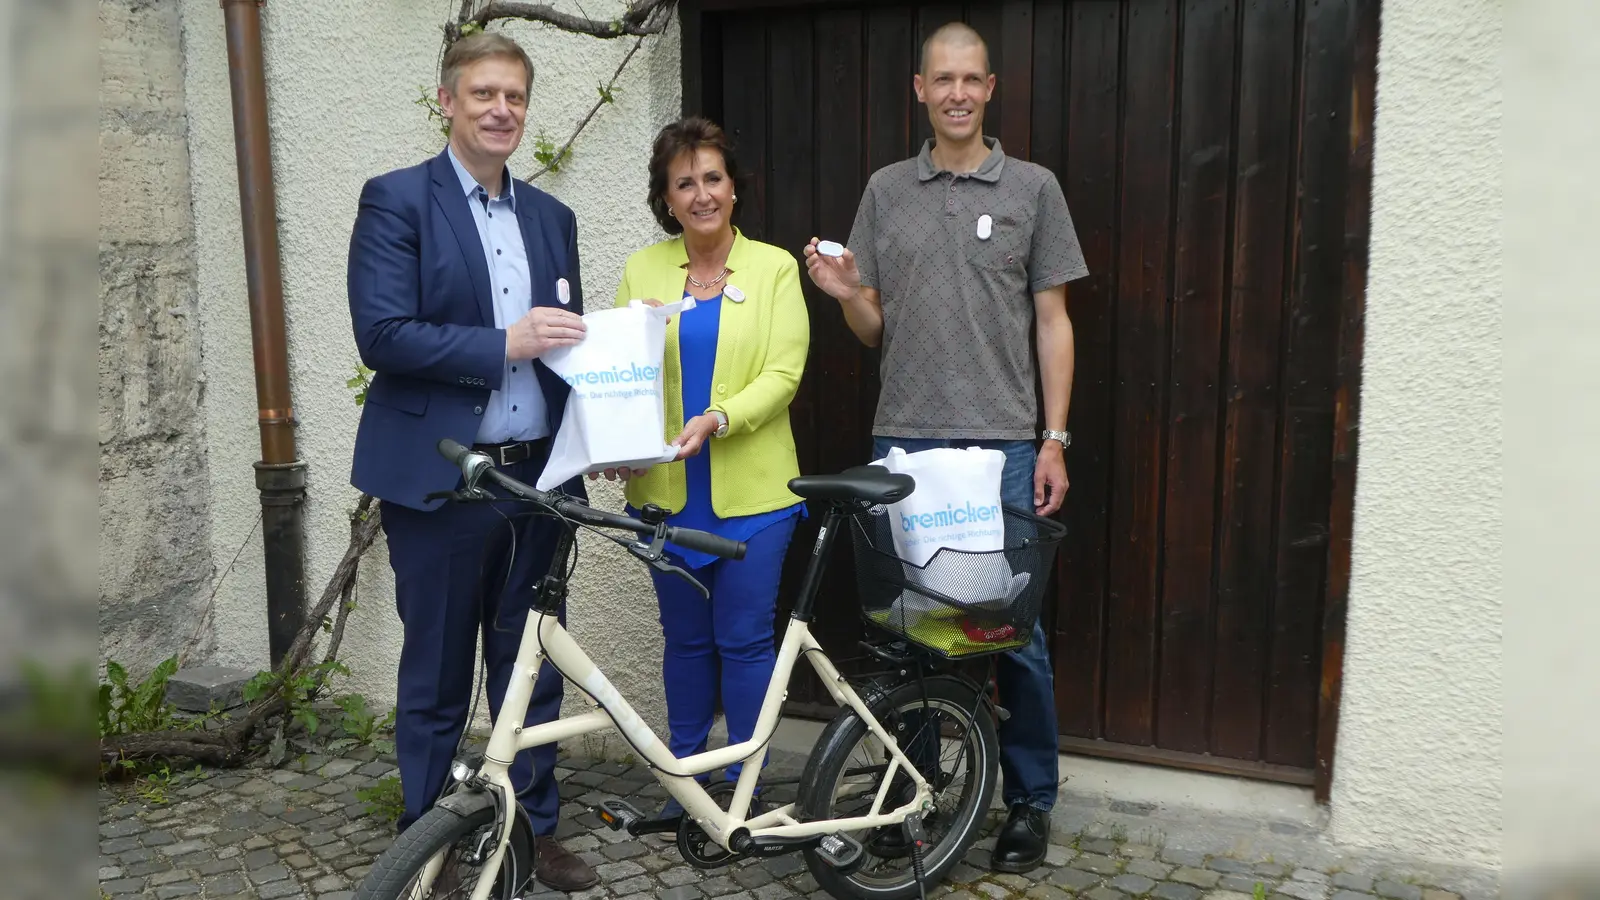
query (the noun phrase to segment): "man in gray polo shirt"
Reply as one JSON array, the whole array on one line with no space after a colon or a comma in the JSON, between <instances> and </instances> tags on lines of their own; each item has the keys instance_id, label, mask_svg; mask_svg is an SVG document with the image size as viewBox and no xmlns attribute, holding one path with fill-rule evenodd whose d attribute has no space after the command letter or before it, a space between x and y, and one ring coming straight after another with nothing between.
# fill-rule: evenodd
<instances>
[{"instance_id":1,"label":"man in gray polo shirt","mask_svg":"<svg viewBox=\"0 0 1600 900\"><path fill-rule=\"evenodd\" d=\"M1050 170L1006 155L997 141L982 134L983 111L996 86L983 40L969 26L952 22L928 37L913 87L927 108L935 135L915 158L887 166L870 177L843 257L819 255L815 237L805 249L809 274L819 288L839 301L851 330L868 346L881 346L881 392L873 431L875 459L896 445L911 453L936 447L982 446L1004 451L1003 503L1049 516L1059 511L1068 484L1063 453L1073 369L1073 335L1066 309L1066 284L1088 273L1061 188ZM1048 846L1049 815L1058 791L1057 725L1050 657L1042 627L1036 626L1030 645L998 659L997 676L1001 702L1012 714L999 728L1004 798L1011 812L993 850L992 866L1002 872L1027 872L1042 862ZM1036 324L1045 431L1036 436L1035 358L1029 328Z\"/></svg>"}]
</instances>

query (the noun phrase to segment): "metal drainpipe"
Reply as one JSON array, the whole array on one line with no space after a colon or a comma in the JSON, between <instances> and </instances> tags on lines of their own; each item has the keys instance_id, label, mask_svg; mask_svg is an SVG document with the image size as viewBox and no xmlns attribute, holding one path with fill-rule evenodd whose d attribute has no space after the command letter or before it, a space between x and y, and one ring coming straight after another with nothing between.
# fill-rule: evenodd
<instances>
[{"instance_id":1,"label":"metal drainpipe","mask_svg":"<svg viewBox=\"0 0 1600 900\"><path fill-rule=\"evenodd\" d=\"M265 0L220 0L225 22L258 409L262 459L254 465L261 505L270 656L274 668L279 664L303 624L305 615L304 536L305 463L297 457L291 394L272 166L260 10Z\"/></svg>"}]
</instances>

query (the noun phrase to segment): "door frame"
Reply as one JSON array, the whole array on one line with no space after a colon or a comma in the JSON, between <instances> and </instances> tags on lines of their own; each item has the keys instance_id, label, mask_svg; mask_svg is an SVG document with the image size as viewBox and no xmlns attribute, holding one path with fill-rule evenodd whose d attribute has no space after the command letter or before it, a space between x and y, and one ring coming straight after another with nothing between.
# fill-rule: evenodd
<instances>
[{"instance_id":1,"label":"door frame","mask_svg":"<svg viewBox=\"0 0 1600 900\"><path fill-rule=\"evenodd\" d=\"M1353 76L1350 95L1343 292L1340 300L1331 486L1330 522L1322 628L1322 652L1315 736L1315 763L1310 781L1316 802L1326 805L1331 799L1341 703L1358 458L1361 382L1369 250L1374 118L1381 0L1344 0L1355 5ZM802 9L840 4L840 0L680 0L682 115L699 113L706 96L706 61L720 58L720 48L706 46L705 14L763 9ZM1106 748L1090 740L1058 736L1061 751L1300 784L1308 783L1303 771L1266 763L1217 759L1217 766L1195 761L1192 756L1153 748ZM847 5L906 5L904 0L855 0Z\"/></svg>"}]
</instances>

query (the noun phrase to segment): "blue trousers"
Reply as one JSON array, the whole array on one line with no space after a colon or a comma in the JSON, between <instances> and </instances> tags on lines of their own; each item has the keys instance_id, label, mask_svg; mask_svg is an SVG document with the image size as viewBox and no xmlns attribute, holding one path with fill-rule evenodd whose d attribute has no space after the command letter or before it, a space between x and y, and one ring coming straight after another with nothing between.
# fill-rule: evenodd
<instances>
[{"instance_id":1,"label":"blue trousers","mask_svg":"<svg viewBox=\"0 0 1600 900\"><path fill-rule=\"evenodd\" d=\"M486 685L491 715L497 720L537 582L549 571L558 530L550 517L528 515L527 507L511 504L447 504L427 513L383 501L380 510L396 584L397 609L404 633L398 676L396 746L405 808L397 826L403 831L432 806L444 784L468 717L476 671L476 650L480 634L488 673ZM554 774L557 746L548 744L517 755L509 774L538 835L554 834L560 804ZM564 687L560 676L547 661L540 669L525 724L545 723L558 716ZM504 472L531 485L537 478L545 459L538 457L505 467Z\"/></svg>"},{"instance_id":2,"label":"blue trousers","mask_svg":"<svg viewBox=\"0 0 1600 900\"><path fill-rule=\"evenodd\" d=\"M1053 809L1059 782L1057 717L1050 654L1042 625L1036 624L1028 646L997 656L996 677L1000 702L1011 714L998 728L1004 801L1008 807L1022 802L1043 810ZM1002 476L1002 504L1032 512L1034 491L1033 481L1038 451L1030 441L1011 441L874 437L874 459L881 459L896 445L909 452L948 447L978 447L1003 451L1006 461Z\"/></svg>"},{"instance_id":3,"label":"blue trousers","mask_svg":"<svg viewBox=\"0 0 1600 900\"><path fill-rule=\"evenodd\" d=\"M768 526L746 542L747 550L744 560L717 560L691 572L712 593L709 601L679 577L652 571L657 594L664 637L663 677L668 710L669 748L678 759L705 751L713 722L719 687L731 745L751 739L776 660L774 621L777 596L784 558L799 514ZM729 765L725 775L730 781L740 776L742 763Z\"/></svg>"}]
</instances>

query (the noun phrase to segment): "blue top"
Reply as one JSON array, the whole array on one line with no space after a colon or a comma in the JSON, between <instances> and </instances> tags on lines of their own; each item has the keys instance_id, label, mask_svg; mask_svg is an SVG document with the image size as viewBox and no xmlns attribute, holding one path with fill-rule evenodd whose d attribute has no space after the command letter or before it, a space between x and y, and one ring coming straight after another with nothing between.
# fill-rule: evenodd
<instances>
[{"instance_id":1,"label":"blue top","mask_svg":"<svg viewBox=\"0 0 1600 900\"><path fill-rule=\"evenodd\" d=\"M696 455L685 460L687 487L685 508L668 518L668 523L674 526L704 531L737 541L746 541L770 525L803 513L804 503L765 513L724 519L717 516L712 507L710 460L714 441L706 440ZM716 297L696 301L696 308L679 318L679 351L682 373L682 406L687 420L710 406L719 329L722 296L720 292ZM669 542L666 547L686 568L697 569L717 560L715 556L683 548Z\"/></svg>"}]
</instances>

